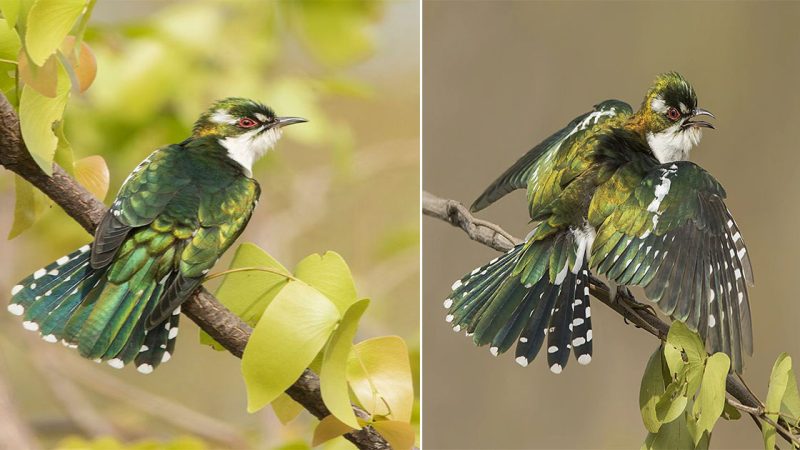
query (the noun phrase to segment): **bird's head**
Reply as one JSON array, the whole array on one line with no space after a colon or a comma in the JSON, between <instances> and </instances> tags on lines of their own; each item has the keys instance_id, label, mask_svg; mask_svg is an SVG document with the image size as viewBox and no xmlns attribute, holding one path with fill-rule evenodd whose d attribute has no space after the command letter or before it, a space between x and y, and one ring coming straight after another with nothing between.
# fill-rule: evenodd
<instances>
[{"instance_id":1,"label":"bird's head","mask_svg":"<svg viewBox=\"0 0 800 450\"><path fill-rule=\"evenodd\" d=\"M703 128L715 128L711 124L705 121L695 119L699 116L707 116L714 117L710 112L697 107L697 97L693 88L680 74L673 72L659 75L645 97L643 104L637 114L640 128L647 140L655 156L663 163L687 159L691 148L699 143Z\"/></svg>"},{"instance_id":2,"label":"bird's head","mask_svg":"<svg viewBox=\"0 0 800 450\"><path fill-rule=\"evenodd\" d=\"M243 166L247 175L251 175L252 164L274 146L281 136L283 126L304 122L308 120L297 117L278 117L271 108L252 100L241 98L228 98L218 101L202 114L193 127L193 137L215 137L220 144L228 150L228 155Z\"/></svg>"}]
</instances>

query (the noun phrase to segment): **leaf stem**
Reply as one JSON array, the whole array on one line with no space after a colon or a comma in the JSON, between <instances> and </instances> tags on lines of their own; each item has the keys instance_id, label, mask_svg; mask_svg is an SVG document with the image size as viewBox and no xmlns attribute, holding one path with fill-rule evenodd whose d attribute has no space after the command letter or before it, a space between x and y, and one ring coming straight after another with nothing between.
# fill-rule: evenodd
<instances>
[{"instance_id":1,"label":"leaf stem","mask_svg":"<svg viewBox=\"0 0 800 450\"><path fill-rule=\"evenodd\" d=\"M300 281L300 280L291 275L272 268L267 267L255 266L250 267L245 267L230 269L224 271L211 274L205 277L203 281L206 282L222 276L227 275L233 273L245 272L250 271L257 271L270 273L281 276L293 281Z\"/></svg>"}]
</instances>

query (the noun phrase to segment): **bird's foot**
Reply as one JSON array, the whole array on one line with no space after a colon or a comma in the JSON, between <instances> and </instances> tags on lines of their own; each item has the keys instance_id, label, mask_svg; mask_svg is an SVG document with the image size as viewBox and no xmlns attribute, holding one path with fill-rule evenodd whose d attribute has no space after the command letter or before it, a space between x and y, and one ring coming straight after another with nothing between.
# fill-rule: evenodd
<instances>
[{"instance_id":1,"label":"bird's foot","mask_svg":"<svg viewBox=\"0 0 800 450\"><path fill-rule=\"evenodd\" d=\"M651 306L637 301L627 286L622 285L618 285L615 290L612 290L612 301L619 304L633 312L639 313L640 311L645 310L653 316L657 316L655 309ZM628 323L626 318L625 322Z\"/></svg>"}]
</instances>

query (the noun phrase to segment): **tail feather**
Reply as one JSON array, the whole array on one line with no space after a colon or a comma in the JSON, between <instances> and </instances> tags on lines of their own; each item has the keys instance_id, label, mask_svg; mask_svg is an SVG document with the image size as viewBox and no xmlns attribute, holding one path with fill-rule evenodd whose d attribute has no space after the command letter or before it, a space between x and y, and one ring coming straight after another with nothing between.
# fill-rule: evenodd
<instances>
[{"instance_id":1,"label":"tail feather","mask_svg":"<svg viewBox=\"0 0 800 450\"><path fill-rule=\"evenodd\" d=\"M180 316L180 308L176 308L170 316L157 326L145 332L144 342L134 361L138 371L144 373L151 373L160 363L168 361L173 353L178 333L178 327Z\"/></svg>"},{"instance_id":2,"label":"tail feather","mask_svg":"<svg viewBox=\"0 0 800 450\"><path fill-rule=\"evenodd\" d=\"M480 346L489 344L492 355L504 353L516 343L516 361L525 367L533 360L547 337L548 343L548 363L554 373L558 373L564 368L573 348L580 364L591 362L591 328L588 285L589 272L586 251L586 235L570 230L564 230L543 239L519 245L454 283L452 296L444 302L448 312L446 319L458 331L466 329L468 335L474 332L473 341Z\"/></svg>"}]
</instances>

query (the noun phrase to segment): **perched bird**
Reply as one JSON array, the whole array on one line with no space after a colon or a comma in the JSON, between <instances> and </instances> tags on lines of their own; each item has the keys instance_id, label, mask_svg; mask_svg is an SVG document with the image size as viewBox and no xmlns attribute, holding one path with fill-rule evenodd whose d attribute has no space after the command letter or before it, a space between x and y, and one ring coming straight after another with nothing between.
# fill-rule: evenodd
<instances>
[{"instance_id":1,"label":"perched bird","mask_svg":"<svg viewBox=\"0 0 800 450\"><path fill-rule=\"evenodd\" d=\"M572 350L581 365L591 362L592 334L588 284L591 271L621 286L643 286L647 297L674 320L681 321L704 338L709 350L727 352L737 373L742 371L744 353L752 354L752 334L747 288L753 279L750 261L739 230L723 200L726 195L721 185L699 166L686 160L692 147L699 142L703 128L715 128L697 117L714 115L698 107L695 91L680 74L670 73L659 75L636 113L623 101L605 100L532 149L488 187L472 206L473 211L481 210L513 190L526 188L530 217L537 224L525 242L455 282L444 306L449 310L446 319L457 331L464 330L479 345L489 345L493 355L505 352L516 342L516 362L525 367L535 357L546 339L547 362L552 372L561 373Z\"/></svg>"},{"instance_id":2,"label":"perched bird","mask_svg":"<svg viewBox=\"0 0 800 450\"><path fill-rule=\"evenodd\" d=\"M115 200L97 227L94 242L36 271L13 287L8 311L23 318L25 329L40 332L44 340L77 348L82 356L120 368L133 360L139 372L149 373L172 356L178 329L180 306L199 285L220 256L233 244L248 222L260 194L259 184L252 178L252 164L277 143L283 126L307 121L297 117L277 117L271 109L255 101L239 98L229 98L217 102L196 121L191 136L183 142L158 149L138 165L124 182Z\"/></svg>"}]
</instances>

